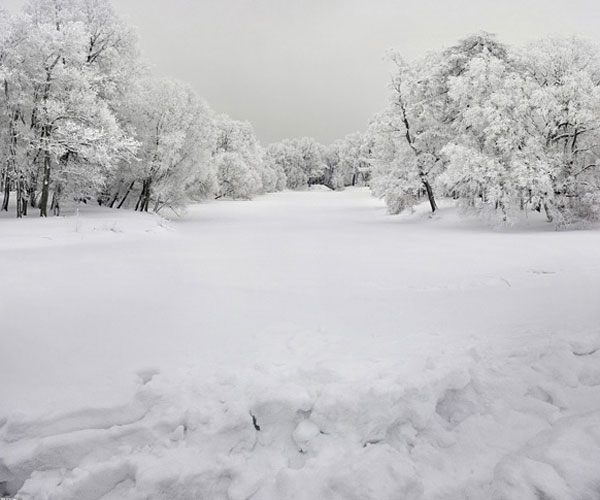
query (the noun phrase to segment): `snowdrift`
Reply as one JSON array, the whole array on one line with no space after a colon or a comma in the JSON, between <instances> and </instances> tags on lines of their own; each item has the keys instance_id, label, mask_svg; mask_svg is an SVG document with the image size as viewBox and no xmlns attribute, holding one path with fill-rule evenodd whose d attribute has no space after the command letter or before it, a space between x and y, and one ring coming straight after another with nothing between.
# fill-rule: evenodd
<instances>
[{"instance_id":1,"label":"snowdrift","mask_svg":"<svg viewBox=\"0 0 600 500\"><path fill-rule=\"evenodd\" d=\"M494 353L465 352L458 369L438 369L433 359L417 384L396 378L392 365L361 379L344 378L325 369L292 370L261 365L246 373L220 373L207 380L188 372L175 377L149 371L140 374L139 389L128 404L110 408L92 408L35 419L13 416L1 424L0 478L5 493L21 499L176 499L203 498L237 500L248 499L341 499L371 500L472 498L523 499L531 498L590 499L599 497L600 472L600 337L581 343L558 341L498 358Z\"/></svg>"}]
</instances>

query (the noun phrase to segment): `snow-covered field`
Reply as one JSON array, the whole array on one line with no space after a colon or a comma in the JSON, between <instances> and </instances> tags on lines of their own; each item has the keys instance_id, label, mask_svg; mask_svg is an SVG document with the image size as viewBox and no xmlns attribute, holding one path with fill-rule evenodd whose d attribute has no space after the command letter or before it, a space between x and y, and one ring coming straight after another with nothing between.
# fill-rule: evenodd
<instances>
[{"instance_id":1,"label":"snow-covered field","mask_svg":"<svg viewBox=\"0 0 600 500\"><path fill-rule=\"evenodd\" d=\"M0 221L0 486L0 492L21 499L153 499L310 500L491 499L600 499L600 230L557 232L536 220L513 229L493 230L478 222L461 219L448 207L432 220L421 214L393 217L363 189L350 189L344 192L287 192L260 197L252 202L222 202L193 206L182 220L167 222L149 215L85 208L78 217Z\"/></svg>"}]
</instances>

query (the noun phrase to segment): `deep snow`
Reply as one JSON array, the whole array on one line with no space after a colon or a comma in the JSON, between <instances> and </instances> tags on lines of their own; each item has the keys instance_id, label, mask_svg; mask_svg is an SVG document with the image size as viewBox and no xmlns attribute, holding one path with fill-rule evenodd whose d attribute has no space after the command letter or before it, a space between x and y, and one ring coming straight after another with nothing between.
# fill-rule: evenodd
<instances>
[{"instance_id":1,"label":"deep snow","mask_svg":"<svg viewBox=\"0 0 600 500\"><path fill-rule=\"evenodd\" d=\"M535 218L517 228L494 230L477 221L461 220L450 207L431 220L422 214L393 217L362 188L343 192L278 193L247 202L220 202L193 206L182 220L168 223L154 216L83 208L81 215L55 219L0 220L0 332L4 355L0 370L0 478L6 494L35 499L356 499L519 499L523 498L596 499L600 491L600 230L554 232Z\"/></svg>"}]
</instances>

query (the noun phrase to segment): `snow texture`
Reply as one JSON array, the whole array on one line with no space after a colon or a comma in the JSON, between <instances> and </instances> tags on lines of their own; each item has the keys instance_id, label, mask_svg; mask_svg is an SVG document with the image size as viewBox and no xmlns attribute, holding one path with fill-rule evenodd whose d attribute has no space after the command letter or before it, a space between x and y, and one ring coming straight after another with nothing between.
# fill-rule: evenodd
<instances>
[{"instance_id":1,"label":"snow texture","mask_svg":"<svg viewBox=\"0 0 600 500\"><path fill-rule=\"evenodd\" d=\"M4 222L0 249L3 363L0 368L0 492L21 499L299 499L523 499L590 500L600 497L600 311L600 231L555 232L535 218L509 229L491 230L475 220L460 220L452 208L444 207L431 219L421 213L392 217L362 188L339 192L313 191L267 195L253 202L229 201L193 206L184 220L167 223L156 217L98 209L45 221Z\"/></svg>"}]
</instances>

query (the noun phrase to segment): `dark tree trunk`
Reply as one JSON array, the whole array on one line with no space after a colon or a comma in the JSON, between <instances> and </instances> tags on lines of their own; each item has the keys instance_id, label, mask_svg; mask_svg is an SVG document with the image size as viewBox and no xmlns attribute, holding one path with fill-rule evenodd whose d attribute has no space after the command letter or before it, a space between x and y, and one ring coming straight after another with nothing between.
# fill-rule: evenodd
<instances>
[{"instance_id":1,"label":"dark tree trunk","mask_svg":"<svg viewBox=\"0 0 600 500\"><path fill-rule=\"evenodd\" d=\"M136 203L135 210L136 211L138 211L139 210L142 203L145 192L146 181L143 181L142 191L141 192Z\"/></svg>"},{"instance_id":2,"label":"dark tree trunk","mask_svg":"<svg viewBox=\"0 0 600 500\"><path fill-rule=\"evenodd\" d=\"M22 179L17 180L16 193L16 214L17 218L22 218L24 214L23 215L24 208L23 210L23 205L25 205L25 212L26 210L26 199L24 203L23 192L23 184Z\"/></svg>"},{"instance_id":3,"label":"dark tree trunk","mask_svg":"<svg viewBox=\"0 0 600 500\"><path fill-rule=\"evenodd\" d=\"M61 188L60 184L59 184L54 191L53 194L51 205L51 209L52 211L55 216L59 216L60 214L60 202Z\"/></svg>"},{"instance_id":4,"label":"dark tree trunk","mask_svg":"<svg viewBox=\"0 0 600 500\"><path fill-rule=\"evenodd\" d=\"M146 179L143 183L143 187L138 200L136 204L135 210L143 211L147 212L150 200L151 194L151 179Z\"/></svg>"},{"instance_id":5,"label":"dark tree trunk","mask_svg":"<svg viewBox=\"0 0 600 500\"><path fill-rule=\"evenodd\" d=\"M122 207L126 200L127 200L128 196L133 188L135 183L135 181L132 181L124 196L121 201L117 207L119 209Z\"/></svg>"},{"instance_id":6,"label":"dark tree trunk","mask_svg":"<svg viewBox=\"0 0 600 500\"><path fill-rule=\"evenodd\" d=\"M28 208L28 204L29 200L27 198L27 194L28 192L27 187L25 182L22 182L21 188L22 196L22 201L21 210L22 216L27 216Z\"/></svg>"},{"instance_id":7,"label":"dark tree trunk","mask_svg":"<svg viewBox=\"0 0 600 500\"><path fill-rule=\"evenodd\" d=\"M50 152L45 150L44 155L44 163L43 168L42 187L41 196L39 205L41 217L47 217L47 210L49 194L49 190L51 169L51 165Z\"/></svg>"},{"instance_id":8,"label":"dark tree trunk","mask_svg":"<svg viewBox=\"0 0 600 500\"><path fill-rule=\"evenodd\" d=\"M122 181L120 181L116 190L112 198L108 204L109 208L113 208L118 199L120 191L122 185Z\"/></svg>"},{"instance_id":9,"label":"dark tree trunk","mask_svg":"<svg viewBox=\"0 0 600 500\"><path fill-rule=\"evenodd\" d=\"M8 175L8 173L5 177L4 184L4 190L3 201L1 209L3 211L8 211L8 207L10 195L10 179Z\"/></svg>"},{"instance_id":10,"label":"dark tree trunk","mask_svg":"<svg viewBox=\"0 0 600 500\"><path fill-rule=\"evenodd\" d=\"M427 179L423 179L422 181L427 193L427 194L430 204L432 212L433 213L437 210L437 206L434 195L433 190L428 180Z\"/></svg>"},{"instance_id":11,"label":"dark tree trunk","mask_svg":"<svg viewBox=\"0 0 600 500\"><path fill-rule=\"evenodd\" d=\"M141 211L148 212L150 200L150 183L149 181L146 190L146 192L142 206Z\"/></svg>"},{"instance_id":12,"label":"dark tree trunk","mask_svg":"<svg viewBox=\"0 0 600 500\"><path fill-rule=\"evenodd\" d=\"M36 208L36 193L37 181L37 177L36 175L32 173L31 176L28 192L29 192L29 201L31 208Z\"/></svg>"},{"instance_id":13,"label":"dark tree trunk","mask_svg":"<svg viewBox=\"0 0 600 500\"><path fill-rule=\"evenodd\" d=\"M41 128L41 133L42 143L44 144L43 157L42 188L40 202L40 217L47 217L47 212L51 173L51 157L48 144L52 133L52 124L44 124ZM42 103L44 109L47 110L47 105L50 93L52 78L52 72L61 59L61 55L59 53L55 58L53 63L46 67L46 80L43 89ZM31 123L36 123L37 118L34 118Z\"/></svg>"},{"instance_id":14,"label":"dark tree trunk","mask_svg":"<svg viewBox=\"0 0 600 500\"><path fill-rule=\"evenodd\" d=\"M32 209L33 208L37 208L36 198L37 198L35 188L30 188L29 191L29 203Z\"/></svg>"},{"instance_id":15,"label":"dark tree trunk","mask_svg":"<svg viewBox=\"0 0 600 500\"><path fill-rule=\"evenodd\" d=\"M109 204L108 203L109 208L113 208L118 199L119 191L117 191L114 195L112 199Z\"/></svg>"},{"instance_id":16,"label":"dark tree trunk","mask_svg":"<svg viewBox=\"0 0 600 500\"><path fill-rule=\"evenodd\" d=\"M116 202L118 199L118 192L116 192L114 196L108 205L109 208L114 208L114 206Z\"/></svg>"}]
</instances>

